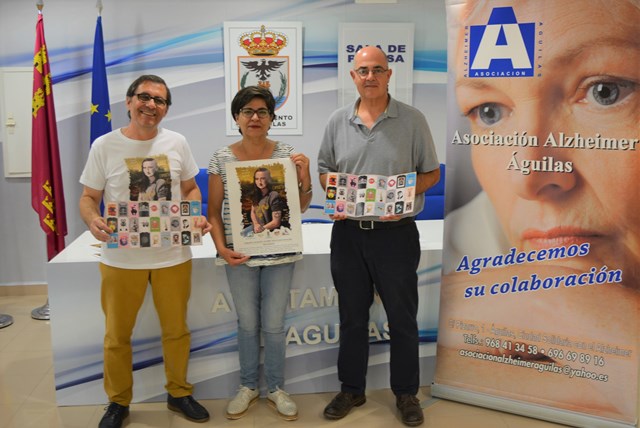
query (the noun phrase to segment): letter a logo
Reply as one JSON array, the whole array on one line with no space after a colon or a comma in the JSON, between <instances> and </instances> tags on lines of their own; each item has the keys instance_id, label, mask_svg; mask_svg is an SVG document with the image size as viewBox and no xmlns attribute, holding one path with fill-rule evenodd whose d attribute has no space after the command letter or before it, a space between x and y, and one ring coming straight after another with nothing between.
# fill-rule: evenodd
<instances>
[{"instance_id":1,"label":"letter a logo","mask_svg":"<svg viewBox=\"0 0 640 428\"><path fill-rule=\"evenodd\" d=\"M522 77L533 76L534 68L535 30L535 23L517 23L513 7L501 7L493 9L487 25L470 26L470 56L471 64L469 77Z\"/></svg>"}]
</instances>

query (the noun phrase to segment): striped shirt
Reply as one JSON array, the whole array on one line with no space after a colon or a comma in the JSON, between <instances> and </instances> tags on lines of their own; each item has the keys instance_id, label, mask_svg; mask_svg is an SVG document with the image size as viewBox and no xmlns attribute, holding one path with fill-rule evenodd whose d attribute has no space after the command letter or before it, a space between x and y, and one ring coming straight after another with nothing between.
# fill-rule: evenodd
<instances>
[{"instance_id":1,"label":"striped shirt","mask_svg":"<svg viewBox=\"0 0 640 428\"><path fill-rule=\"evenodd\" d=\"M220 176L224 186L224 193L222 213L226 244L228 248L233 248L233 241L231 227L231 221L227 183L227 177L225 164L229 162L236 162L240 160L233 153L229 146L227 146L217 150L211 158L208 166L207 173ZM280 264L295 261L302 258L301 253L291 253L289 254L283 254L263 256L253 256L245 263L249 266L260 266ZM273 151L270 159L287 158L293 153L293 146L284 143L276 141ZM218 256L216 260L216 264L226 264L225 260Z\"/></svg>"}]
</instances>

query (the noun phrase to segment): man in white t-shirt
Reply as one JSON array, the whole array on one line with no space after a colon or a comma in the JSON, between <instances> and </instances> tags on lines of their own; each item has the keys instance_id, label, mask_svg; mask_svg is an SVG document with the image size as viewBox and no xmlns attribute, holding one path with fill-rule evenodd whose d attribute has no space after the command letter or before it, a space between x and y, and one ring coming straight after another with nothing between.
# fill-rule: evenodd
<instances>
[{"instance_id":1,"label":"man in white t-shirt","mask_svg":"<svg viewBox=\"0 0 640 428\"><path fill-rule=\"evenodd\" d=\"M163 353L168 393L167 408L182 414L193 422L205 422L210 418L207 410L192 398L193 387L186 379L190 348L190 332L187 325L187 309L191 288L191 252L189 246L168 246L141 248L106 248L112 231L100 211L101 201L143 201L141 184L144 173L140 166L145 160L154 159L160 175L175 199L201 201L201 193L194 179L199 170L184 136L158 126L171 104L171 93L164 80L156 75L142 75L131 84L125 97L130 123L95 140L80 180L84 187L79 204L80 214L95 238L103 242L101 262L101 301L106 320L104 346L104 386L110 403L99 425L100 428L119 428L128 415L133 393L132 358L131 336L139 309L143 302L148 284L152 287L154 303L161 324ZM205 217L196 217L194 226L201 228L205 235L211 228Z\"/></svg>"}]
</instances>

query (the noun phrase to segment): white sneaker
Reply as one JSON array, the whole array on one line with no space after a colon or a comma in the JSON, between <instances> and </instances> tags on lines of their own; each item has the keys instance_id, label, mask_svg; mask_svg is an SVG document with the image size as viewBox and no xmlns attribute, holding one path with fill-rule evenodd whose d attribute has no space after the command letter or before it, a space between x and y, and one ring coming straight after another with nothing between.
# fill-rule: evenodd
<instances>
[{"instance_id":1,"label":"white sneaker","mask_svg":"<svg viewBox=\"0 0 640 428\"><path fill-rule=\"evenodd\" d=\"M297 406L294 401L290 398L289 394L282 390L278 388L273 392L269 392L267 396L268 404L277 411L278 415L283 419L290 421L296 420L298 417L298 413Z\"/></svg>"},{"instance_id":2,"label":"white sneaker","mask_svg":"<svg viewBox=\"0 0 640 428\"><path fill-rule=\"evenodd\" d=\"M226 412L226 418L233 420L243 417L246 413L249 407L257 401L259 397L259 390L257 389L253 390L245 386L241 386L236 395L228 404Z\"/></svg>"}]
</instances>

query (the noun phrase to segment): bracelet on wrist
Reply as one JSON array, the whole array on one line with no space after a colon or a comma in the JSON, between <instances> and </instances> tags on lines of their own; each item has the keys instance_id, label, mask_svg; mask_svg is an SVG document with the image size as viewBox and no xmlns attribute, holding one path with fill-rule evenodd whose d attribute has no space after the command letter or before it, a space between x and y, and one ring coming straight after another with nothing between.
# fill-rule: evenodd
<instances>
[{"instance_id":1,"label":"bracelet on wrist","mask_svg":"<svg viewBox=\"0 0 640 428\"><path fill-rule=\"evenodd\" d=\"M311 194L312 192L312 185L310 182L309 187L307 190L303 190L302 187L302 183L300 182L298 183L299 187L299 191L303 193L304 194Z\"/></svg>"}]
</instances>

